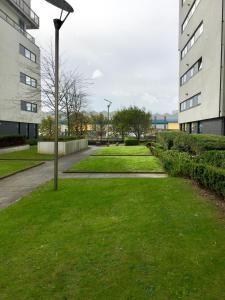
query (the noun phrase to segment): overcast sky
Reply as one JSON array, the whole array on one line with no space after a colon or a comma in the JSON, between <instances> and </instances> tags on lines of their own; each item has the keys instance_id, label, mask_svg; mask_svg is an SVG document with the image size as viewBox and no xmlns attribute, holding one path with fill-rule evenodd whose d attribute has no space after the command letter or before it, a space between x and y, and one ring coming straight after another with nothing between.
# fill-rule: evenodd
<instances>
[{"instance_id":1,"label":"overcast sky","mask_svg":"<svg viewBox=\"0 0 225 300\"><path fill-rule=\"evenodd\" d=\"M93 79L94 84L90 91L91 95L89 109L100 111L105 109L104 97L113 101L113 110L130 105L136 105L140 107L144 107L154 113L158 112L162 113L171 112L177 109L178 93L178 0L69 0L70 4L74 7L75 13L69 17L61 30L61 53L67 64L67 68L74 69L78 67L80 72ZM54 37L52 18L59 16L59 11L43 0L32 0L32 6L36 13L40 16L41 26L39 31L31 31L41 47L46 48Z\"/></svg>"}]
</instances>

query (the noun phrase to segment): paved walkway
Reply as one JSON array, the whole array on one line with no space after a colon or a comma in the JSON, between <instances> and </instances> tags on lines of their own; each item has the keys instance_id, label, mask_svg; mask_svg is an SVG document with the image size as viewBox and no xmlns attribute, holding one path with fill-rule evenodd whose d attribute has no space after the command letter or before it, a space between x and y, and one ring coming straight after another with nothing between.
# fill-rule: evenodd
<instances>
[{"instance_id":1,"label":"paved walkway","mask_svg":"<svg viewBox=\"0 0 225 300\"><path fill-rule=\"evenodd\" d=\"M34 168L4 179L0 181L0 209L8 206L12 203L19 200L23 196L31 191L40 185L45 183L53 178L54 163L53 161L49 161L44 164L38 167ZM96 147L92 147L87 150L74 154L64 157L59 160L59 176L64 178L64 174L62 172L69 168L71 165L79 161L92 154Z\"/></svg>"}]
</instances>

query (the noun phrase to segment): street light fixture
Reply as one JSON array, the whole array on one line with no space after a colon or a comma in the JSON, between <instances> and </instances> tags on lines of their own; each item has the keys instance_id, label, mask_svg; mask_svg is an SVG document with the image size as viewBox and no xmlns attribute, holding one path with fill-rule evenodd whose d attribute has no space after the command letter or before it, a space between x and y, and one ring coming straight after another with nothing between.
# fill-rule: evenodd
<instances>
[{"instance_id":1,"label":"street light fixture","mask_svg":"<svg viewBox=\"0 0 225 300\"><path fill-rule=\"evenodd\" d=\"M108 112L108 124L107 128L108 126L107 131L107 140L108 138L107 142L107 146L109 147L109 130L110 116L110 108L112 104L112 101L105 99L103 100L105 101L109 104L107 104Z\"/></svg>"},{"instance_id":2,"label":"street light fixture","mask_svg":"<svg viewBox=\"0 0 225 300\"><path fill-rule=\"evenodd\" d=\"M59 33L60 29L66 20L68 18L69 14L74 12L74 10L71 5L64 0L45 0L54 6L60 8L61 10L60 18L59 19L55 19L53 20L55 28L55 136L54 157L54 190L57 191L58 189L58 136L59 114L58 110L59 102L59 50ZM64 10L67 14L63 19L63 14Z\"/></svg>"}]
</instances>

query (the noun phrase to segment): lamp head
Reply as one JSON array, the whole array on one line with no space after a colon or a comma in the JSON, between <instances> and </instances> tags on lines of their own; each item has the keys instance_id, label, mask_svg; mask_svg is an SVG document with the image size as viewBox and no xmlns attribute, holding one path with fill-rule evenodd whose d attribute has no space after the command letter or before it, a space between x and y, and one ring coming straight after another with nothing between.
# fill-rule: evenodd
<instances>
[{"instance_id":1,"label":"lamp head","mask_svg":"<svg viewBox=\"0 0 225 300\"><path fill-rule=\"evenodd\" d=\"M69 13L73 13L74 11L73 7L67 2L64 0L45 0L48 2L54 6L55 6Z\"/></svg>"}]
</instances>

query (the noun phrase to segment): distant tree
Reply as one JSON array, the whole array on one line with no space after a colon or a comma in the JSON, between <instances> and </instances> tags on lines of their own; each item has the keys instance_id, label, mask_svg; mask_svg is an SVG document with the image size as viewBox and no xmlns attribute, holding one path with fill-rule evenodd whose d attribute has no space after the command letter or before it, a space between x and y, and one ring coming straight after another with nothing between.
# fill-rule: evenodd
<instances>
[{"instance_id":1,"label":"distant tree","mask_svg":"<svg viewBox=\"0 0 225 300\"><path fill-rule=\"evenodd\" d=\"M151 115L150 113L145 111L145 109L141 109L135 106L130 106L132 107L122 109L115 114L112 121L114 130L117 131L124 139L124 136L130 133L134 134L139 141L141 137L141 136L149 131L151 123Z\"/></svg>"},{"instance_id":2,"label":"distant tree","mask_svg":"<svg viewBox=\"0 0 225 300\"><path fill-rule=\"evenodd\" d=\"M51 116L47 116L49 117L44 118L41 123L40 127L39 131L40 129L40 135L44 137L51 138L53 138L55 133L55 121L53 117Z\"/></svg>"},{"instance_id":3,"label":"distant tree","mask_svg":"<svg viewBox=\"0 0 225 300\"><path fill-rule=\"evenodd\" d=\"M87 127L89 123L90 122L89 117L86 113L82 112L73 112L75 113L71 114L70 121L70 130L71 134L72 134L78 137L84 137L87 132Z\"/></svg>"},{"instance_id":4,"label":"distant tree","mask_svg":"<svg viewBox=\"0 0 225 300\"><path fill-rule=\"evenodd\" d=\"M108 123L108 119L105 117L103 113L100 113L92 115L91 120L92 118L92 126L94 127L94 131L95 131L97 136L100 137L101 142L103 138L106 134L106 127Z\"/></svg>"},{"instance_id":5,"label":"distant tree","mask_svg":"<svg viewBox=\"0 0 225 300\"><path fill-rule=\"evenodd\" d=\"M131 133L133 133L139 141L140 140L141 136L147 133L149 130L151 126L151 113L145 111L145 108L141 109L135 106L132 106L127 109L127 118Z\"/></svg>"},{"instance_id":6,"label":"distant tree","mask_svg":"<svg viewBox=\"0 0 225 300\"><path fill-rule=\"evenodd\" d=\"M117 111L113 116L112 121L113 130L114 134L119 134L124 140L125 135L126 135L130 132L129 123L127 119L127 113L126 109L122 109L124 110Z\"/></svg>"},{"instance_id":7,"label":"distant tree","mask_svg":"<svg viewBox=\"0 0 225 300\"><path fill-rule=\"evenodd\" d=\"M69 78L71 78L66 80L68 83L70 79L70 83L68 86L67 91L64 96L62 100L62 111L65 117L67 123L68 129L68 135L70 135L72 130L72 128L74 121L75 116L79 117L82 116L82 111L87 108L88 104L88 98L87 100L88 95L87 90L88 87L91 83L80 75L81 74L75 73L77 74L71 74L70 73Z\"/></svg>"}]
</instances>

